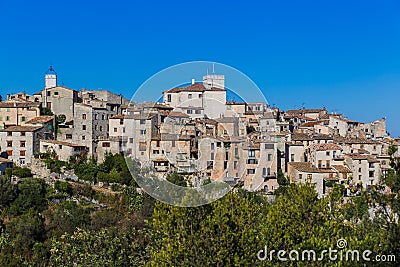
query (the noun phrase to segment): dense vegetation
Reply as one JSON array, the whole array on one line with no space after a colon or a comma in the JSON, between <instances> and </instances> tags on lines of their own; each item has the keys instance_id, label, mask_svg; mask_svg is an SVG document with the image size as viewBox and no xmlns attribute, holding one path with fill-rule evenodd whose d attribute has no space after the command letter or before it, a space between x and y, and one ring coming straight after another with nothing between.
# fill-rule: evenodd
<instances>
[{"instance_id":1,"label":"dense vegetation","mask_svg":"<svg viewBox=\"0 0 400 267\"><path fill-rule=\"evenodd\" d=\"M79 178L90 183L81 183L69 181L57 181L51 187L42 180L26 177L16 185L11 183L9 177L0 177L1 232L0 237L0 266L153 266L299 266L324 266L328 265L343 266L363 265L365 262L313 261L278 262L276 256L273 262L257 259L257 252L265 247L271 250L301 250L312 249L320 253L323 249L336 248L338 239L345 239L348 243L346 249L371 250L374 254L394 254L400 261L400 228L398 222L400 207L398 195L400 188L400 160L393 157L396 150L392 150L392 169L383 180L391 189L392 194L381 194L381 188L344 201L341 187L334 185L328 197L319 200L312 184L290 185L281 172L278 179L281 187L273 204L264 195L252 193L237 188L221 199L205 206L190 208L175 207L154 200L137 188L121 155L108 155L104 164L97 165L93 161L78 159L61 165L74 168ZM119 184L112 190L101 190L89 184L97 181ZM186 186L182 176L176 173L169 176L168 181ZM397 265L386 261L382 266Z\"/></svg>"}]
</instances>

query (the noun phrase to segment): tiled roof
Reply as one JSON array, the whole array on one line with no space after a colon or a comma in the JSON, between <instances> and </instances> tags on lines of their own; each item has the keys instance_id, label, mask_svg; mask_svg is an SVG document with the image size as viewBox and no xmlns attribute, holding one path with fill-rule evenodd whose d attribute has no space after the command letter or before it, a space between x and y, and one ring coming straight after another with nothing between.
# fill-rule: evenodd
<instances>
[{"instance_id":1,"label":"tiled roof","mask_svg":"<svg viewBox=\"0 0 400 267\"><path fill-rule=\"evenodd\" d=\"M244 102L239 102L231 101L227 101L226 104L229 105L245 105L248 103Z\"/></svg>"},{"instance_id":2,"label":"tiled roof","mask_svg":"<svg viewBox=\"0 0 400 267\"><path fill-rule=\"evenodd\" d=\"M368 139L362 138L354 138L338 136L339 135L335 136L334 137L334 142L337 143L354 144L379 144L379 142Z\"/></svg>"},{"instance_id":3,"label":"tiled roof","mask_svg":"<svg viewBox=\"0 0 400 267\"><path fill-rule=\"evenodd\" d=\"M84 147L84 145L75 144L63 141L55 140L40 140L40 142L44 142L49 143L62 145L66 146L75 147Z\"/></svg>"},{"instance_id":4,"label":"tiled roof","mask_svg":"<svg viewBox=\"0 0 400 267\"><path fill-rule=\"evenodd\" d=\"M25 101L27 102L6 101L3 101L5 102L0 102L0 108L10 108L19 107L17 108L26 107L39 107L40 105L40 103L34 102Z\"/></svg>"},{"instance_id":5,"label":"tiled roof","mask_svg":"<svg viewBox=\"0 0 400 267\"><path fill-rule=\"evenodd\" d=\"M317 120L312 118L299 114L287 114L289 115L285 115L284 118L295 118L295 117L309 121L313 121Z\"/></svg>"},{"instance_id":6,"label":"tiled roof","mask_svg":"<svg viewBox=\"0 0 400 267\"><path fill-rule=\"evenodd\" d=\"M41 123L45 123L50 121L53 120L54 116L37 116L39 117L32 118L32 119L27 121L26 123L28 124Z\"/></svg>"},{"instance_id":7,"label":"tiled roof","mask_svg":"<svg viewBox=\"0 0 400 267\"><path fill-rule=\"evenodd\" d=\"M292 134L291 139L293 141L311 141L313 140L310 135L302 133L294 133L296 134Z\"/></svg>"},{"instance_id":8,"label":"tiled roof","mask_svg":"<svg viewBox=\"0 0 400 267\"><path fill-rule=\"evenodd\" d=\"M168 116L171 117L176 117L185 118L189 118L189 115L186 114L178 111L172 111L168 113Z\"/></svg>"},{"instance_id":9,"label":"tiled roof","mask_svg":"<svg viewBox=\"0 0 400 267\"><path fill-rule=\"evenodd\" d=\"M331 167L335 170L340 173L351 173L351 171L347 166L339 165L332 165Z\"/></svg>"},{"instance_id":10,"label":"tiled roof","mask_svg":"<svg viewBox=\"0 0 400 267\"><path fill-rule=\"evenodd\" d=\"M318 113L322 111L326 111L325 110L324 108L320 109L304 109L288 110L285 112L288 114L296 114L313 113Z\"/></svg>"},{"instance_id":11,"label":"tiled roof","mask_svg":"<svg viewBox=\"0 0 400 267\"><path fill-rule=\"evenodd\" d=\"M317 125L322 123L324 122L318 121L310 121L312 122L307 122L300 125L299 127L314 127L312 126Z\"/></svg>"},{"instance_id":12,"label":"tiled roof","mask_svg":"<svg viewBox=\"0 0 400 267\"><path fill-rule=\"evenodd\" d=\"M15 132L19 131L26 132L32 132L37 130L43 127L41 126L10 126L5 129L1 130L0 131Z\"/></svg>"},{"instance_id":13,"label":"tiled roof","mask_svg":"<svg viewBox=\"0 0 400 267\"><path fill-rule=\"evenodd\" d=\"M375 157L368 155L362 154L358 154L352 153L354 154L347 154L345 155L351 158L351 159L358 160L367 160L367 161L372 163L375 162L379 162Z\"/></svg>"},{"instance_id":14,"label":"tiled roof","mask_svg":"<svg viewBox=\"0 0 400 267\"><path fill-rule=\"evenodd\" d=\"M147 120L152 118L157 115L155 114L132 114L128 115L124 114L119 114L121 115L115 115L110 118L113 119L133 119L138 120L142 119Z\"/></svg>"},{"instance_id":15,"label":"tiled roof","mask_svg":"<svg viewBox=\"0 0 400 267\"><path fill-rule=\"evenodd\" d=\"M288 164L294 168L295 169L301 172L316 173L330 173L333 171L330 169L319 169L313 165L309 162L289 162Z\"/></svg>"},{"instance_id":16,"label":"tiled roof","mask_svg":"<svg viewBox=\"0 0 400 267\"><path fill-rule=\"evenodd\" d=\"M342 150L342 149L339 145L335 144L331 144L329 143L327 144L318 144L314 145L315 150L320 151L337 150Z\"/></svg>"},{"instance_id":17,"label":"tiled roof","mask_svg":"<svg viewBox=\"0 0 400 267\"><path fill-rule=\"evenodd\" d=\"M214 88L208 89L202 84L200 83L196 83L187 87L175 88L165 91L166 93L170 93L187 92L196 92L213 91L225 91L225 89L218 88Z\"/></svg>"}]
</instances>

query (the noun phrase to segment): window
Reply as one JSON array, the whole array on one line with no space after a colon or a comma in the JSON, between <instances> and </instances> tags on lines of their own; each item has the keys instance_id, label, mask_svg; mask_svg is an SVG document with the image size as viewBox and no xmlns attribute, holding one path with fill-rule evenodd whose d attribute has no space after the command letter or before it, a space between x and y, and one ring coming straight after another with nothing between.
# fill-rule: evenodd
<instances>
[{"instance_id":1,"label":"window","mask_svg":"<svg viewBox=\"0 0 400 267\"><path fill-rule=\"evenodd\" d=\"M217 142L217 147L221 147L221 142Z\"/></svg>"},{"instance_id":2,"label":"window","mask_svg":"<svg viewBox=\"0 0 400 267\"><path fill-rule=\"evenodd\" d=\"M122 130L123 133L127 132L126 131L125 127L123 127Z\"/></svg>"},{"instance_id":3,"label":"window","mask_svg":"<svg viewBox=\"0 0 400 267\"><path fill-rule=\"evenodd\" d=\"M272 154L268 154L267 157L267 161L272 161Z\"/></svg>"},{"instance_id":4,"label":"window","mask_svg":"<svg viewBox=\"0 0 400 267\"><path fill-rule=\"evenodd\" d=\"M98 128L96 124L95 126L95 131L97 131L97 127Z\"/></svg>"},{"instance_id":5,"label":"window","mask_svg":"<svg viewBox=\"0 0 400 267\"><path fill-rule=\"evenodd\" d=\"M214 150L214 143L211 143L211 150Z\"/></svg>"},{"instance_id":6,"label":"window","mask_svg":"<svg viewBox=\"0 0 400 267\"><path fill-rule=\"evenodd\" d=\"M12 141L7 141L7 147L12 147Z\"/></svg>"},{"instance_id":7,"label":"window","mask_svg":"<svg viewBox=\"0 0 400 267\"><path fill-rule=\"evenodd\" d=\"M12 136L12 132L7 132L7 136Z\"/></svg>"},{"instance_id":8,"label":"window","mask_svg":"<svg viewBox=\"0 0 400 267\"><path fill-rule=\"evenodd\" d=\"M26 145L26 141L20 141L20 147L25 147Z\"/></svg>"},{"instance_id":9,"label":"window","mask_svg":"<svg viewBox=\"0 0 400 267\"><path fill-rule=\"evenodd\" d=\"M66 139L72 139L72 134L66 134Z\"/></svg>"},{"instance_id":10,"label":"window","mask_svg":"<svg viewBox=\"0 0 400 267\"><path fill-rule=\"evenodd\" d=\"M94 119L97 120L98 116L98 114L94 114Z\"/></svg>"},{"instance_id":11,"label":"window","mask_svg":"<svg viewBox=\"0 0 400 267\"><path fill-rule=\"evenodd\" d=\"M139 145L139 151L146 151L146 142L140 142Z\"/></svg>"},{"instance_id":12,"label":"window","mask_svg":"<svg viewBox=\"0 0 400 267\"><path fill-rule=\"evenodd\" d=\"M213 151L210 155L210 159L213 160L214 160L214 155Z\"/></svg>"},{"instance_id":13,"label":"window","mask_svg":"<svg viewBox=\"0 0 400 267\"><path fill-rule=\"evenodd\" d=\"M330 160L327 160L326 163L326 168L330 168Z\"/></svg>"},{"instance_id":14,"label":"window","mask_svg":"<svg viewBox=\"0 0 400 267\"><path fill-rule=\"evenodd\" d=\"M307 177L308 180L311 180L312 178L312 174L308 174Z\"/></svg>"},{"instance_id":15,"label":"window","mask_svg":"<svg viewBox=\"0 0 400 267\"><path fill-rule=\"evenodd\" d=\"M6 116L6 121L10 121L10 116Z\"/></svg>"},{"instance_id":16,"label":"window","mask_svg":"<svg viewBox=\"0 0 400 267\"><path fill-rule=\"evenodd\" d=\"M102 147L110 147L110 142L103 142L102 145Z\"/></svg>"},{"instance_id":17,"label":"window","mask_svg":"<svg viewBox=\"0 0 400 267\"><path fill-rule=\"evenodd\" d=\"M247 174L255 174L255 169L247 169Z\"/></svg>"},{"instance_id":18,"label":"window","mask_svg":"<svg viewBox=\"0 0 400 267\"><path fill-rule=\"evenodd\" d=\"M56 90L54 93L54 96L58 96L59 94Z\"/></svg>"},{"instance_id":19,"label":"window","mask_svg":"<svg viewBox=\"0 0 400 267\"><path fill-rule=\"evenodd\" d=\"M47 108L51 109L52 105L51 106L52 103L51 102L47 102Z\"/></svg>"},{"instance_id":20,"label":"window","mask_svg":"<svg viewBox=\"0 0 400 267\"><path fill-rule=\"evenodd\" d=\"M153 154L159 154L159 150L153 150Z\"/></svg>"},{"instance_id":21,"label":"window","mask_svg":"<svg viewBox=\"0 0 400 267\"><path fill-rule=\"evenodd\" d=\"M133 138L129 138L129 143L133 143Z\"/></svg>"},{"instance_id":22,"label":"window","mask_svg":"<svg viewBox=\"0 0 400 267\"><path fill-rule=\"evenodd\" d=\"M207 168L208 170L213 169L213 161L207 161Z\"/></svg>"},{"instance_id":23,"label":"window","mask_svg":"<svg viewBox=\"0 0 400 267\"><path fill-rule=\"evenodd\" d=\"M140 135L145 135L146 134L146 130L140 130Z\"/></svg>"},{"instance_id":24,"label":"window","mask_svg":"<svg viewBox=\"0 0 400 267\"><path fill-rule=\"evenodd\" d=\"M239 157L238 152L238 147L235 147L235 148L234 152L235 150L234 154L235 152L235 157L238 158Z\"/></svg>"},{"instance_id":25,"label":"window","mask_svg":"<svg viewBox=\"0 0 400 267\"><path fill-rule=\"evenodd\" d=\"M299 180L303 179L302 178L302 174L299 174Z\"/></svg>"},{"instance_id":26,"label":"window","mask_svg":"<svg viewBox=\"0 0 400 267\"><path fill-rule=\"evenodd\" d=\"M99 128L100 132L101 131L103 130L101 125Z\"/></svg>"},{"instance_id":27,"label":"window","mask_svg":"<svg viewBox=\"0 0 400 267\"><path fill-rule=\"evenodd\" d=\"M199 96L200 99L202 96L202 94L197 95Z\"/></svg>"},{"instance_id":28,"label":"window","mask_svg":"<svg viewBox=\"0 0 400 267\"><path fill-rule=\"evenodd\" d=\"M102 118L103 121L105 119L105 115L103 113Z\"/></svg>"},{"instance_id":29,"label":"window","mask_svg":"<svg viewBox=\"0 0 400 267\"><path fill-rule=\"evenodd\" d=\"M7 150L6 152L8 156L12 156L12 150Z\"/></svg>"},{"instance_id":30,"label":"window","mask_svg":"<svg viewBox=\"0 0 400 267\"><path fill-rule=\"evenodd\" d=\"M87 138L84 136L82 136L82 140L85 140Z\"/></svg>"},{"instance_id":31,"label":"window","mask_svg":"<svg viewBox=\"0 0 400 267\"><path fill-rule=\"evenodd\" d=\"M86 120L87 116L86 114L82 114L82 119L85 120Z\"/></svg>"},{"instance_id":32,"label":"window","mask_svg":"<svg viewBox=\"0 0 400 267\"><path fill-rule=\"evenodd\" d=\"M47 96L51 96L51 92L49 91L47 91Z\"/></svg>"},{"instance_id":33,"label":"window","mask_svg":"<svg viewBox=\"0 0 400 267\"><path fill-rule=\"evenodd\" d=\"M172 140L172 147L175 147L176 143L175 145L175 140Z\"/></svg>"},{"instance_id":34,"label":"window","mask_svg":"<svg viewBox=\"0 0 400 267\"><path fill-rule=\"evenodd\" d=\"M195 114L201 114L201 110L195 110Z\"/></svg>"},{"instance_id":35,"label":"window","mask_svg":"<svg viewBox=\"0 0 400 267\"><path fill-rule=\"evenodd\" d=\"M82 125L82 130L86 130L86 125Z\"/></svg>"},{"instance_id":36,"label":"window","mask_svg":"<svg viewBox=\"0 0 400 267\"><path fill-rule=\"evenodd\" d=\"M119 131L117 130L119 129L115 128L112 130L116 133Z\"/></svg>"},{"instance_id":37,"label":"window","mask_svg":"<svg viewBox=\"0 0 400 267\"><path fill-rule=\"evenodd\" d=\"M25 122L26 121L26 117L24 116L22 117L21 118L21 122Z\"/></svg>"},{"instance_id":38,"label":"window","mask_svg":"<svg viewBox=\"0 0 400 267\"><path fill-rule=\"evenodd\" d=\"M326 151L326 156L330 156L330 151Z\"/></svg>"},{"instance_id":39,"label":"window","mask_svg":"<svg viewBox=\"0 0 400 267\"><path fill-rule=\"evenodd\" d=\"M9 112L10 112L10 108L7 108L6 111Z\"/></svg>"},{"instance_id":40,"label":"window","mask_svg":"<svg viewBox=\"0 0 400 267\"><path fill-rule=\"evenodd\" d=\"M192 94L188 94L188 99L192 99Z\"/></svg>"},{"instance_id":41,"label":"window","mask_svg":"<svg viewBox=\"0 0 400 267\"><path fill-rule=\"evenodd\" d=\"M27 134L24 132L20 132L20 136L25 136Z\"/></svg>"},{"instance_id":42,"label":"window","mask_svg":"<svg viewBox=\"0 0 400 267\"><path fill-rule=\"evenodd\" d=\"M238 161L234 161L234 169L236 170L237 169L237 165Z\"/></svg>"},{"instance_id":43,"label":"window","mask_svg":"<svg viewBox=\"0 0 400 267\"><path fill-rule=\"evenodd\" d=\"M20 152L20 156L25 156L26 152L25 150L21 150Z\"/></svg>"},{"instance_id":44,"label":"window","mask_svg":"<svg viewBox=\"0 0 400 267\"><path fill-rule=\"evenodd\" d=\"M265 144L265 149L274 149L274 144Z\"/></svg>"},{"instance_id":45,"label":"window","mask_svg":"<svg viewBox=\"0 0 400 267\"><path fill-rule=\"evenodd\" d=\"M318 168L322 168L322 160L318 160Z\"/></svg>"},{"instance_id":46,"label":"window","mask_svg":"<svg viewBox=\"0 0 400 267\"><path fill-rule=\"evenodd\" d=\"M247 162L247 164L257 164L258 163L257 159L248 159Z\"/></svg>"},{"instance_id":47,"label":"window","mask_svg":"<svg viewBox=\"0 0 400 267\"><path fill-rule=\"evenodd\" d=\"M194 112L190 109L188 109L187 112L187 114L192 114Z\"/></svg>"},{"instance_id":48,"label":"window","mask_svg":"<svg viewBox=\"0 0 400 267\"><path fill-rule=\"evenodd\" d=\"M144 119L140 119L140 124L143 125L145 124L146 120Z\"/></svg>"},{"instance_id":49,"label":"window","mask_svg":"<svg viewBox=\"0 0 400 267\"><path fill-rule=\"evenodd\" d=\"M294 162L295 160L295 155L293 154L291 154L291 162Z\"/></svg>"},{"instance_id":50,"label":"window","mask_svg":"<svg viewBox=\"0 0 400 267\"><path fill-rule=\"evenodd\" d=\"M62 145L59 145L59 149L62 149Z\"/></svg>"},{"instance_id":51,"label":"window","mask_svg":"<svg viewBox=\"0 0 400 267\"><path fill-rule=\"evenodd\" d=\"M248 156L251 157L255 157L255 150L249 150L248 152Z\"/></svg>"},{"instance_id":52,"label":"window","mask_svg":"<svg viewBox=\"0 0 400 267\"><path fill-rule=\"evenodd\" d=\"M167 96L167 102L171 102L171 95L169 93Z\"/></svg>"},{"instance_id":53,"label":"window","mask_svg":"<svg viewBox=\"0 0 400 267\"><path fill-rule=\"evenodd\" d=\"M361 172L361 168L359 168L358 172Z\"/></svg>"},{"instance_id":54,"label":"window","mask_svg":"<svg viewBox=\"0 0 400 267\"><path fill-rule=\"evenodd\" d=\"M2 121L2 116L0 116L0 121Z\"/></svg>"}]
</instances>

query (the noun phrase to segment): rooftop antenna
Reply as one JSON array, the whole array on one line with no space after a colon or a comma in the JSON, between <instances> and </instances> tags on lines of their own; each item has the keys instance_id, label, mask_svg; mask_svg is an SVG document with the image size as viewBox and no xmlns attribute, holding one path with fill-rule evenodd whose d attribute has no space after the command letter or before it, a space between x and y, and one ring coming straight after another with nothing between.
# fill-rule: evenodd
<instances>
[{"instance_id":1,"label":"rooftop antenna","mask_svg":"<svg viewBox=\"0 0 400 267\"><path fill-rule=\"evenodd\" d=\"M212 74L214 74L214 66L215 64L213 62L212 67Z\"/></svg>"}]
</instances>

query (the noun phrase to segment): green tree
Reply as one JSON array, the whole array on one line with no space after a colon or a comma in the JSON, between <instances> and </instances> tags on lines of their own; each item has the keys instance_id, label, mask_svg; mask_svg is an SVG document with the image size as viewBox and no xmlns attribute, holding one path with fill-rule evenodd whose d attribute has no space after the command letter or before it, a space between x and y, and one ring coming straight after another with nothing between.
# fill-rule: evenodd
<instances>
[{"instance_id":1,"label":"green tree","mask_svg":"<svg viewBox=\"0 0 400 267\"><path fill-rule=\"evenodd\" d=\"M47 221L46 230L56 233L57 235L65 233L72 233L78 228L83 228L90 224L90 213L88 209L84 208L80 205L73 201L64 201L59 204L50 205L49 209L44 212L44 215Z\"/></svg>"},{"instance_id":2,"label":"green tree","mask_svg":"<svg viewBox=\"0 0 400 267\"><path fill-rule=\"evenodd\" d=\"M18 184L18 194L15 200L11 203L10 210L11 214L21 214L27 211L32 208L40 212L44 210L47 206L47 201L45 197L46 195L46 186L44 180L40 179L33 178L29 178L24 180Z\"/></svg>"},{"instance_id":3,"label":"green tree","mask_svg":"<svg viewBox=\"0 0 400 267\"><path fill-rule=\"evenodd\" d=\"M93 231L78 229L72 234L67 234L52 240L51 248L50 265L59 267L66 266L142 266L146 263L145 250L146 245L145 238L145 234L139 231L123 231L117 228L104 228L99 231Z\"/></svg>"},{"instance_id":4,"label":"green tree","mask_svg":"<svg viewBox=\"0 0 400 267\"><path fill-rule=\"evenodd\" d=\"M40 114L43 116L50 116L54 115L52 111L50 111L52 110L46 107L45 107L40 110Z\"/></svg>"},{"instance_id":5,"label":"green tree","mask_svg":"<svg viewBox=\"0 0 400 267\"><path fill-rule=\"evenodd\" d=\"M17 189L15 185L11 183L10 178L8 178L5 176L0 176L0 209L2 209L10 204L15 198L17 194Z\"/></svg>"},{"instance_id":6,"label":"green tree","mask_svg":"<svg viewBox=\"0 0 400 267\"><path fill-rule=\"evenodd\" d=\"M43 220L36 210L31 209L22 215L18 217L13 218L7 226L7 232L9 233L11 240L11 245L14 249L14 253L21 255L28 259L32 254L32 249L36 242L43 242L45 239L45 233L44 224Z\"/></svg>"},{"instance_id":7,"label":"green tree","mask_svg":"<svg viewBox=\"0 0 400 267\"><path fill-rule=\"evenodd\" d=\"M176 172L174 172L172 173L167 175L167 176L166 180L176 185L184 187L187 187L187 183L184 176Z\"/></svg>"},{"instance_id":8,"label":"green tree","mask_svg":"<svg viewBox=\"0 0 400 267\"><path fill-rule=\"evenodd\" d=\"M170 206L157 201L151 223L151 227L154 232L153 241L152 260L148 266L254 266L257 261L256 253L263 246L259 237L261 217L266 206L254 203L255 198L241 197L236 193L231 192L221 199L205 206L188 208Z\"/></svg>"}]
</instances>

